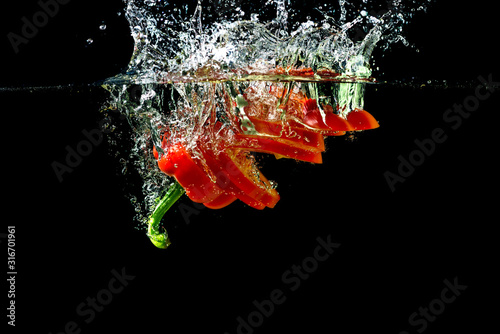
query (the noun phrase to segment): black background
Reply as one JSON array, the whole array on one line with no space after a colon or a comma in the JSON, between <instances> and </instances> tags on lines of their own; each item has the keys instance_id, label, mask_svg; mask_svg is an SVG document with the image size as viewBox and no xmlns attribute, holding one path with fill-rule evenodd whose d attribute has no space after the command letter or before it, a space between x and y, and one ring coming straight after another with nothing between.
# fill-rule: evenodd
<instances>
[{"instance_id":1,"label":"black background","mask_svg":"<svg viewBox=\"0 0 500 334\"><path fill-rule=\"evenodd\" d=\"M274 288L283 290L287 299L254 333L276 333L294 331L342 333L417 331L407 322L410 315L440 296L445 279L467 285L467 289L425 328L425 333L449 333L465 330L482 333L496 318L495 276L492 269L499 264L494 229L497 221L497 132L498 92L491 94L455 131L443 119L444 112L474 93L480 75L500 82L494 2L489 7L477 0L468 4L438 1L425 13L417 15L407 30L408 39L417 46L420 52L399 46L374 55L381 80L427 81L446 80L454 87L381 85L367 87L364 107L380 121L380 129L362 133L352 140L341 137L328 139L322 166L267 158L260 163L266 177L277 181L281 199L276 208L257 211L237 203L220 211L201 210L186 223L177 210L166 214L173 244L168 250L155 249L133 220L134 210L124 195L125 181L106 141L92 149L92 153L59 182L50 164L66 159L66 146L74 147L85 138L81 131L95 129L108 95L99 87L83 88L79 85L103 79L125 70L134 46L120 1L73 1L61 7L58 14L15 54L6 36L9 31L20 32L23 16L29 17L40 9L36 1L4 5L1 10L1 58L0 87L43 86L73 83L73 89L0 90L4 149L4 226L0 232L6 234L8 225L16 225L16 329L8 327L9 332L61 333L68 322L75 321L83 333L123 332L138 327L141 333L163 332L178 333L236 333L237 317L246 318L255 308L251 302L267 299ZM399 154L406 158L416 149L415 140L428 139L435 128L443 128L448 138L392 193L383 175L387 170L397 174ZM342 246L293 292L282 280L283 273L313 254L318 239L329 236ZM89 324L76 311L78 305L108 286L113 270L122 271L135 277ZM7 285L2 285L2 309L7 313ZM6 239L1 239L4 267L7 273ZM103 21L108 29L98 30ZM187 197L180 202L191 205Z\"/></svg>"}]
</instances>

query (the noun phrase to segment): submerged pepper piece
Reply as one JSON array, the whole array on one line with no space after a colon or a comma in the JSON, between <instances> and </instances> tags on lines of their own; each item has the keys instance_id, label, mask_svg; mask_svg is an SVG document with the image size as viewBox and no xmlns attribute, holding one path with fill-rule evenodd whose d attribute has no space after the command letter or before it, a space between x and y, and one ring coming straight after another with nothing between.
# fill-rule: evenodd
<instances>
[{"instance_id":1,"label":"submerged pepper piece","mask_svg":"<svg viewBox=\"0 0 500 334\"><path fill-rule=\"evenodd\" d=\"M366 111L361 109L357 109L350 112L347 116L347 120L352 126L354 130L363 130L374 129L379 127L379 123L375 119L373 116Z\"/></svg>"},{"instance_id":2,"label":"submerged pepper piece","mask_svg":"<svg viewBox=\"0 0 500 334\"><path fill-rule=\"evenodd\" d=\"M301 126L296 127L292 126L284 127L282 122L264 120L254 117L249 117L254 126L254 127L258 134L252 137L259 136L263 137L266 136L270 136L276 140L296 147L305 148L318 151L324 151L325 147L323 135L317 132L311 131Z\"/></svg>"},{"instance_id":3,"label":"submerged pepper piece","mask_svg":"<svg viewBox=\"0 0 500 334\"><path fill-rule=\"evenodd\" d=\"M235 135L239 139L235 142L231 143L231 147L237 148L241 150L272 154L277 154L281 156L302 161L310 162L320 164L322 163L321 151L314 149L292 146L287 143L272 139L273 138L259 137L250 137L243 135Z\"/></svg>"},{"instance_id":4,"label":"submerged pepper piece","mask_svg":"<svg viewBox=\"0 0 500 334\"><path fill-rule=\"evenodd\" d=\"M240 188L237 184L240 180L240 178L245 176L241 174L237 167L234 165L234 161L227 157L227 153L223 152L215 153L207 147L200 145L200 148L203 152L205 162L216 179L216 184L225 192L223 193L227 196L219 195L220 198L214 199L215 203L207 203L206 206L212 208L222 208L221 203L225 197L228 205L232 203L228 201L231 196L240 200L246 204L256 209L262 210L267 206L260 202L255 198L246 193L245 190Z\"/></svg>"},{"instance_id":5,"label":"submerged pepper piece","mask_svg":"<svg viewBox=\"0 0 500 334\"><path fill-rule=\"evenodd\" d=\"M318 130L322 133L326 135L338 135L343 132L355 130L349 122L333 112L333 108L328 105L323 105L324 114L324 118L320 111L316 99L307 99L304 104L304 109L303 107L304 114L303 123L309 127Z\"/></svg>"},{"instance_id":6,"label":"submerged pepper piece","mask_svg":"<svg viewBox=\"0 0 500 334\"><path fill-rule=\"evenodd\" d=\"M220 153L218 157L227 172L228 178L247 196L253 199L253 204L245 203L257 209L262 209L266 206L273 209L281 197L271 183L260 171L255 165L253 160L247 151L243 151L238 149L232 148Z\"/></svg>"},{"instance_id":7,"label":"submerged pepper piece","mask_svg":"<svg viewBox=\"0 0 500 334\"><path fill-rule=\"evenodd\" d=\"M325 123L318 107L315 99L307 99L304 104L303 109L304 116L302 122L309 127L318 130L328 131L331 130Z\"/></svg>"},{"instance_id":8,"label":"submerged pepper piece","mask_svg":"<svg viewBox=\"0 0 500 334\"><path fill-rule=\"evenodd\" d=\"M194 202L203 203L209 202L215 199L223 192L210 178L203 169L203 168L196 163L181 143L175 143L165 150L165 154L159 159L158 164L160 169L169 176L173 176L185 190L189 198Z\"/></svg>"},{"instance_id":9,"label":"submerged pepper piece","mask_svg":"<svg viewBox=\"0 0 500 334\"><path fill-rule=\"evenodd\" d=\"M203 204L207 207L211 209L220 209L225 207L229 205L239 198L236 197L236 196L228 192L224 192L217 197L213 200L209 202Z\"/></svg>"}]
</instances>

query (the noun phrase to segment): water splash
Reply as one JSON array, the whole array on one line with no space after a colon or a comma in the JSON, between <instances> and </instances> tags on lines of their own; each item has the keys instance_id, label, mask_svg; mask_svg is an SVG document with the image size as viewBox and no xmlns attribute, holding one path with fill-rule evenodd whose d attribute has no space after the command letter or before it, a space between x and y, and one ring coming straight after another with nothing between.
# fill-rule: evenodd
<instances>
[{"instance_id":1,"label":"water splash","mask_svg":"<svg viewBox=\"0 0 500 334\"><path fill-rule=\"evenodd\" d=\"M218 4L189 3L175 6L165 1L149 1L127 0L126 16L130 25L135 44L135 50L127 72L119 78L139 83L214 80L252 80L257 76L261 79L266 76L271 80L275 79L272 71L278 67L288 68L307 67L316 71L327 70L342 74L357 75L361 78L368 78L369 59L374 47L380 42L383 49L395 42L408 43L402 34L403 27L418 8L426 8L420 5L416 9L397 1L388 2L386 9L370 1L363 1L359 6L344 0L339 1L338 8L324 4L310 10L319 18L315 20L285 0L270 0L255 8L234 1L222 1ZM270 18L270 9L275 9L275 16ZM314 79L323 79L319 73Z\"/></svg>"},{"instance_id":2,"label":"water splash","mask_svg":"<svg viewBox=\"0 0 500 334\"><path fill-rule=\"evenodd\" d=\"M267 136L256 129L250 118L257 115L271 121L282 122L283 128L289 127L289 120L298 120L293 103L304 98L316 100L324 121L329 109L345 120L353 110L363 109L365 84L377 82L371 77L370 58L376 45L385 51L394 43L409 44L402 34L403 28L415 13L426 8L425 3L416 1L403 5L400 0L378 3L369 0L355 1L340 0L335 4L315 4L306 9L302 3L283 0L245 3L229 0L213 3L192 2L174 5L160 0L125 0L126 14L135 43L134 52L126 72L107 80L104 86L112 93L111 105L125 116L132 130L132 148L127 156L143 180L143 200L139 201L133 196L139 221L145 222L160 196L166 192L172 180L158 170L152 151L153 145L162 153L162 137L167 133L170 143L180 142L191 151L201 165L206 166L203 156L198 150L197 143L219 122L227 129L242 129L245 134ZM212 149L217 150L217 143L214 139Z\"/></svg>"}]
</instances>

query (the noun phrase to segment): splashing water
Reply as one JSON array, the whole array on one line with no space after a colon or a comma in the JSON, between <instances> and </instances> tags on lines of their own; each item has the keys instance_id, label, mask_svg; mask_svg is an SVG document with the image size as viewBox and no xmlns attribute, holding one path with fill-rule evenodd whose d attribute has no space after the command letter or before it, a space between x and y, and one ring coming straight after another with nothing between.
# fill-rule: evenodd
<instances>
[{"instance_id":1,"label":"splashing water","mask_svg":"<svg viewBox=\"0 0 500 334\"><path fill-rule=\"evenodd\" d=\"M214 183L218 179L203 152L208 150L217 156L228 147L239 147L238 136L284 141L311 140L303 133L297 133L297 127L324 135L342 135L346 130L315 128L318 122L324 125L334 116L338 122L347 122L356 111L363 109L363 98L365 85L377 82L371 77L370 58L376 44L384 50L394 43L409 44L402 35L402 29L416 11L425 10L425 4L414 1L409 5L402 5L400 0L389 1L381 5L369 0L351 1L339 0L337 4L318 4L311 10L285 0L269 0L265 3L228 1L176 5L157 0L126 0L126 14L135 44L134 52L126 72L107 80L104 85L112 94L112 109L117 109L125 116L132 130L133 147L126 160L132 161L143 180L142 192L144 197L142 202L133 197L139 222L147 222L148 218L171 185L173 179L159 171L152 147L157 149L160 158L167 154L168 147L179 143L191 153L192 157ZM306 118L312 107L321 117L314 126ZM245 159L253 159L247 151L259 151L259 144L249 142L245 149ZM316 155L311 161L302 156L297 159L320 163ZM278 133L269 131L269 123L278 128ZM254 182L264 183L260 173ZM264 131L258 124L268 122ZM263 186L275 188L275 184L269 183ZM348 130L369 129L349 127Z\"/></svg>"},{"instance_id":2,"label":"splashing water","mask_svg":"<svg viewBox=\"0 0 500 334\"><path fill-rule=\"evenodd\" d=\"M213 4L204 9L202 4L175 6L163 1L140 1L128 0L126 13L135 43L135 50L126 75L116 77L138 83L159 83L213 80L233 80L278 79L272 75L276 67L290 68L307 67L319 72L313 80L325 79L320 75L322 70L333 71L341 76L338 81L354 76L361 78L369 77L368 63L374 47L381 40L383 49L398 41L409 44L401 34L402 27L416 9L405 11L399 1L388 2L386 9L369 10L369 1L363 1L360 8L341 0L337 9L330 5L319 6L311 10L323 16L316 21L312 21L310 16L305 16L305 21L289 21L289 17L297 17L302 12L293 9L288 1L282 0L267 1L256 13L251 13L231 1L222 1L215 9ZM275 18L261 21L260 17L270 17L269 9L275 9ZM339 18L335 18L336 11L340 13Z\"/></svg>"}]
</instances>

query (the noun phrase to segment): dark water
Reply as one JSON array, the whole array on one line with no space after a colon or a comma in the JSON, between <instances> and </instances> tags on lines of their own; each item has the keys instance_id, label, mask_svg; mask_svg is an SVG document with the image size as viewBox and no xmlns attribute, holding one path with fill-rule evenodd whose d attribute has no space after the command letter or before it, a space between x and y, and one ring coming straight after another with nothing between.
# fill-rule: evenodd
<instances>
[{"instance_id":1,"label":"dark water","mask_svg":"<svg viewBox=\"0 0 500 334\"><path fill-rule=\"evenodd\" d=\"M173 246L165 251L154 248L133 219L135 212L125 194L137 187L132 176L125 178L119 173L124 166L112 153L127 146L113 146L106 140L115 134L104 132L102 142L95 130L106 124L127 126L116 112L101 113L109 94L101 87L87 85L118 73L127 66L133 44L118 1L62 4L58 13L15 55L7 38L2 38L3 71L0 81L2 105L5 179L8 189L2 233L7 233L7 226L16 225L16 328L8 327L9 333L29 329L44 333L57 333L76 325L83 333L120 332L138 325L142 332L194 332L237 333L238 317L246 318L257 309L252 302L270 299L271 292L279 288L285 298L254 330L254 334L298 331L344 333L371 332L449 333L466 328L480 333L494 316L492 272L497 248L493 230L496 220L498 90L481 88L479 76L494 82L500 81L493 10L478 3L473 5L437 3L408 27L408 39L418 45L419 53L397 45L383 57L375 52L376 64L382 70L374 75L390 83L368 86L365 95L365 108L380 121L380 128L352 137L329 138L322 166L264 157L259 164L267 177L278 182L281 199L276 208L257 211L236 203L219 211L198 208L184 197L177 210L166 215ZM286 272L313 255L319 238L329 239L342 245L307 276ZM36 1L2 11L2 36L20 29L22 17L39 11ZM453 302L445 303L441 314L438 301L447 281L467 286ZM53 169L54 162L65 164L70 150L85 152L80 159L69 157L72 171L63 174L61 183ZM131 277L121 292L111 292L110 281L123 270ZM436 315L417 315L411 324L407 318L431 304ZM52 85L56 87L12 90L23 85L32 87ZM100 298L95 309L86 298ZM416 166L399 167L412 159ZM5 295L2 300L5 309L9 301ZM6 239L2 238L1 248L6 250ZM390 173L394 190L386 178ZM396 174L405 182L393 181ZM98 29L104 20L106 31Z\"/></svg>"}]
</instances>

